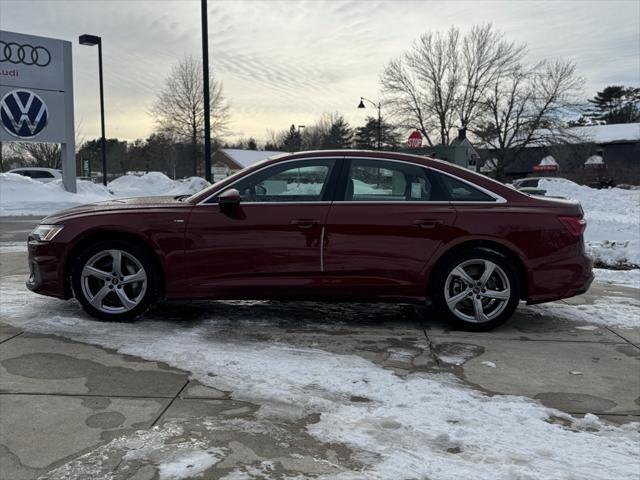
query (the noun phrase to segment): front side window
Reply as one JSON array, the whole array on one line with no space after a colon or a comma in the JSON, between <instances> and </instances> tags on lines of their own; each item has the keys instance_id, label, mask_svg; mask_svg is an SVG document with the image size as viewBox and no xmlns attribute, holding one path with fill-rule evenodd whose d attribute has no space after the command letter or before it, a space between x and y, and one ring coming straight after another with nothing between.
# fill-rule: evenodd
<instances>
[{"instance_id":1,"label":"front side window","mask_svg":"<svg viewBox=\"0 0 640 480\"><path fill-rule=\"evenodd\" d=\"M265 169L239 181L231 187L238 189L242 197L243 202L313 202L322 200L327 185L335 162L329 159L321 159L286 163Z\"/></svg>"},{"instance_id":2,"label":"front side window","mask_svg":"<svg viewBox=\"0 0 640 480\"><path fill-rule=\"evenodd\" d=\"M427 170L419 166L395 162L390 162L382 160L366 160L352 159L348 177L345 197L346 201L362 202L375 201L391 202L422 201L435 201L444 200L443 193L439 187L433 184L429 177Z\"/></svg>"}]
</instances>

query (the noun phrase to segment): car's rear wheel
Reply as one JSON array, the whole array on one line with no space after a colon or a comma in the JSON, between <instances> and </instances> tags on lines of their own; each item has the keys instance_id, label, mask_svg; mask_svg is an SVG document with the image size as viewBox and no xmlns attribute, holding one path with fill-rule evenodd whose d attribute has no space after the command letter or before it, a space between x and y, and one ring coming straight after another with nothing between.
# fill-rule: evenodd
<instances>
[{"instance_id":1,"label":"car's rear wheel","mask_svg":"<svg viewBox=\"0 0 640 480\"><path fill-rule=\"evenodd\" d=\"M514 267L504 255L486 248L474 248L453 256L436 273L433 291L433 299L440 312L446 315L450 323L456 328L473 331L484 331L492 329L502 324L514 313L519 301L519 285L517 273Z\"/></svg>"},{"instance_id":2,"label":"car's rear wheel","mask_svg":"<svg viewBox=\"0 0 640 480\"><path fill-rule=\"evenodd\" d=\"M92 316L108 321L122 321L134 319L148 309L156 298L158 289L156 283L157 276L154 270L154 264L146 251L132 244L115 241L103 241L90 246L81 252L74 265L72 276L72 283L74 294L85 310Z\"/></svg>"}]
</instances>

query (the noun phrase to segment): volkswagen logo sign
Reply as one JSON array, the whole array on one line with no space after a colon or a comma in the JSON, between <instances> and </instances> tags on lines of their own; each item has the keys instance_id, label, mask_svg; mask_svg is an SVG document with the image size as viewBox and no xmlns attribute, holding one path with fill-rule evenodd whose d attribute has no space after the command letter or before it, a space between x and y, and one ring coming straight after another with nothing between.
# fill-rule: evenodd
<instances>
[{"instance_id":1,"label":"volkswagen logo sign","mask_svg":"<svg viewBox=\"0 0 640 480\"><path fill-rule=\"evenodd\" d=\"M0 101L0 120L3 126L8 133L16 137L24 139L28 139L36 136L46 127L48 119L48 110L46 105L40 97L31 91L20 89L8 92Z\"/></svg>"},{"instance_id":2,"label":"volkswagen logo sign","mask_svg":"<svg viewBox=\"0 0 640 480\"><path fill-rule=\"evenodd\" d=\"M33 66L46 67L51 61L51 54L47 48L38 45L20 44L13 42L8 42L0 40L0 62L8 62L14 64L23 64L29 66Z\"/></svg>"}]
</instances>

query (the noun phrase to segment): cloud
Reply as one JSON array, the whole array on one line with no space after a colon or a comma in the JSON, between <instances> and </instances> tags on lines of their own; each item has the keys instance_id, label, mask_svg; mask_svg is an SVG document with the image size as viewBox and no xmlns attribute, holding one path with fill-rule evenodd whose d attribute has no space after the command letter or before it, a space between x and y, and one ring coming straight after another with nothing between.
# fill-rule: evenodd
<instances>
[{"instance_id":1,"label":"cloud","mask_svg":"<svg viewBox=\"0 0 640 480\"><path fill-rule=\"evenodd\" d=\"M224 84L225 94L232 104L233 124L237 131L263 139L267 129L281 129L292 123L301 124L312 122L324 112L340 110L351 124L360 124L368 113L354 109L360 95L375 98L379 93L379 74L386 63L404 51L423 31L458 26L464 29L476 23L491 22L515 41L528 43L532 58L568 58L577 62L579 71L587 79L587 95L609 84L637 84L640 67L640 3L627 1L601 3L585 1L448 2L332 0L260 1L209 2L210 67ZM76 45L80 33L100 34L104 41L105 83L108 133L131 139L149 135L154 125L146 112L172 65L184 55L201 53L200 2L174 1L31 1L27 10L22 1L0 0L3 29L74 40L76 116L82 119L86 137L98 136L96 50Z\"/></svg>"}]
</instances>

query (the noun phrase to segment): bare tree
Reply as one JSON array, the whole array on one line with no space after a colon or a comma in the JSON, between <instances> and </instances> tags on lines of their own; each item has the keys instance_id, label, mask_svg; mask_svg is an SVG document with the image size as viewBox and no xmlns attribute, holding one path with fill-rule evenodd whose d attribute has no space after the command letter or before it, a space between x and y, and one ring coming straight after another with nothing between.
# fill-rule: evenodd
<instances>
[{"instance_id":1,"label":"bare tree","mask_svg":"<svg viewBox=\"0 0 640 480\"><path fill-rule=\"evenodd\" d=\"M9 148L15 156L21 158L24 166L42 167L60 169L62 157L61 150L61 145L57 143L47 143L18 142L10 144Z\"/></svg>"},{"instance_id":2,"label":"bare tree","mask_svg":"<svg viewBox=\"0 0 640 480\"><path fill-rule=\"evenodd\" d=\"M186 56L175 65L166 79L164 85L152 107L150 113L155 119L158 130L178 139L191 144L193 159L193 174L197 176L199 160L199 146L202 142L204 137L204 103L201 61L191 56ZM219 140L227 131L230 117L228 104L224 97L222 84L211 75L210 82L210 94L211 128L212 138L220 144Z\"/></svg>"},{"instance_id":3,"label":"bare tree","mask_svg":"<svg viewBox=\"0 0 640 480\"><path fill-rule=\"evenodd\" d=\"M528 146L571 141L570 134L565 128L565 119L572 109L578 109L580 103L579 98L584 80L576 74L574 62L559 61L544 61L531 68L520 66L514 67L508 72L494 78L481 103L481 117L478 127L471 130L487 145L495 149L495 156L497 160L496 171L498 179L502 180L504 176L504 165L509 159L514 158Z\"/></svg>"},{"instance_id":4,"label":"bare tree","mask_svg":"<svg viewBox=\"0 0 640 480\"><path fill-rule=\"evenodd\" d=\"M399 58L391 61L384 70L381 80L386 97L386 103L404 127L419 129L425 137L429 145L433 146L437 137L442 144L449 144L451 130L457 126L468 127L477 116L482 97L495 78L512 68L524 55L525 47L506 40L503 34L493 28L491 24L475 26L462 37L458 28L452 27L446 32L426 32Z\"/></svg>"}]
</instances>

